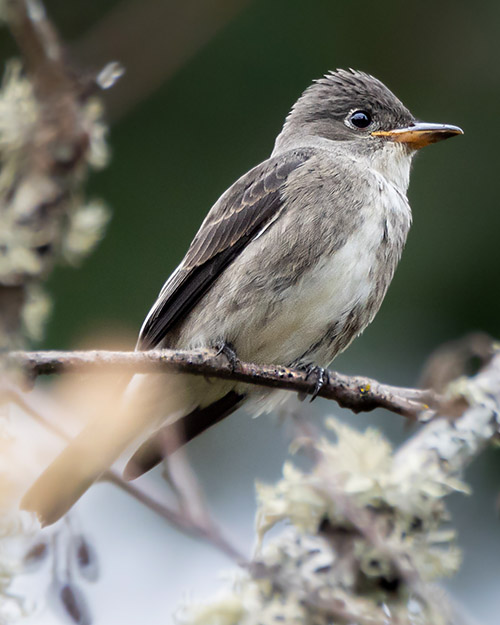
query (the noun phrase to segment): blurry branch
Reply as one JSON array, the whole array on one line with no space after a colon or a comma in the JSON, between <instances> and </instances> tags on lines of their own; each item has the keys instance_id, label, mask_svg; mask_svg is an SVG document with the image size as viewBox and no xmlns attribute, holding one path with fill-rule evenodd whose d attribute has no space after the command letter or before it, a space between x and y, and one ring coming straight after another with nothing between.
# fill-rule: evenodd
<instances>
[{"instance_id":1,"label":"blurry branch","mask_svg":"<svg viewBox=\"0 0 500 625\"><path fill-rule=\"evenodd\" d=\"M462 472L472 460L478 456L490 442L497 440L500 433L500 352L497 348L489 363L478 374L471 378L461 377L448 385L447 396L450 400L448 405L453 412L445 412L447 418L435 419L402 446L395 458L398 469L403 475L409 464L420 463L422 470L428 470L436 461L449 476Z\"/></svg>"},{"instance_id":2,"label":"blurry branch","mask_svg":"<svg viewBox=\"0 0 500 625\"><path fill-rule=\"evenodd\" d=\"M232 546L207 514L200 518L191 513L189 508L185 507L178 511L169 507L152 497L139 487L126 481L115 470L107 470L101 479L114 485L160 516L168 523L185 534L208 542L239 565L243 565L248 561L236 548Z\"/></svg>"},{"instance_id":3,"label":"blurry branch","mask_svg":"<svg viewBox=\"0 0 500 625\"><path fill-rule=\"evenodd\" d=\"M12 61L7 64L0 96L0 347L4 349L22 345L26 338L39 338L50 304L40 285L58 261L76 262L89 253L100 239L108 218L107 211L98 203L85 205L82 189L90 167L103 167L107 160L104 126L101 121L102 108L93 95L99 88L97 80L78 74L67 64L64 49L40 2L36 0L5 0L0 7L0 17L6 21L22 55L22 62Z\"/></svg>"},{"instance_id":4,"label":"blurry branch","mask_svg":"<svg viewBox=\"0 0 500 625\"><path fill-rule=\"evenodd\" d=\"M196 488L186 487L186 475L192 471L186 461L173 489L181 503L179 511L168 507L157 498L150 495L140 487L132 484L123 479L118 471L111 469L104 472L99 480L112 484L158 515L168 523L180 531L188 535L208 542L231 559L241 565L248 560L227 540L211 518L209 513L201 499L201 493L196 493ZM21 391L15 384L3 378L0 388L0 396L3 402L10 402L15 404L26 414L57 437L66 442L70 442L72 437L56 424L53 419L42 410L43 401ZM182 455L182 450L178 450L177 456ZM193 475L192 480L197 480ZM171 458L166 462L172 462Z\"/></svg>"},{"instance_id":5,"label":"blurry branch","mask_svg":"<svg viewBox=\"0 0 500 625\"><path fill-rule=\"evenodd\" d=\"M471 332L457 339L448 341L437 348L428 358L423 367L418 384L420 388L431 388L442 393L449 383L461 376L475 374L479 368L484 367L491 359L495 352L495 345L492 337L482 332Z\"/></svg>"},{"instance_id":6,"label":"blurry branch","mask_svg":"<svg viewBox=\"0 0 500 625\"><path fill-rule=\"evenodd\" d=\"M24 58L27 73L36 86L37 96L40 101L54 99L53 92L60 94L72 93L73 89L65 64L61 44L53 27L47 18L44 8L41 3L31 0L5 0L4 5L5 17L10 27L11 32ZM75 109L70 97L63 103L64 115L70 117L74 117Z\"/></svg>"},{"instance_id":7,"label":"blurry branch","mask_svg":"<svg viewBox=\"0 0 500 625\"><path fill-rule=\"evenodd\" d=\"M180 622L191 625L226 622L242 625L257 621L265 625L277 622L329 625L332 621L376 625L455 625L461 620L443 591L432 583L457 572L462 560L445 502L446 496L455 492L470 493L462 478L463 470L486 446L498 437L500 428L500 354L497 350L482 371L472 378L460 378L449 385L446 393L454 412L428 423L394 454L380 433L370 428L363 434L331 419L327 425L336 433L337 443L314 435L297 440L297 444L313 449L316 460L311 470L303 471L288 461L284 466L282 479L275 485L258 485L257 531L260 539L257 553L246 574L240 576L226 595L204 606L186 606ZM284 523L291 527L267 540L267 531Z\"/></svg>"},{"instance_id":8,"label":"blurry branch","mask_svg":"<svg viewBox=\"0 0 500 625\"><path fill-rule=\"evenodd\" d=\"M209 350L185 352L170 350L152 350L141 352L80 351L68 352L44 351L34 352L11 352L7 357L7 362L20 368L31 378L41 375L67 373L110 372L145 373L173 371L233 380L270 388L294 391L303 394L322 397L334 400L341 406L356 412L365 412L381 407L404 416L413 417L438 406L439 396L433 391L398 387L386 385L369 378L345 375L332 371L310 373L281 366L251 364L239 361L232 363L225 356Z\"/></svg>"},{"instance_id":9,"label":"blurry branch","mask_svg":"<svg viewBox=\"0 0 500 625\"><path fill-rule=\"evenodd\" d=\"M106 106L112 121L126 114L140 102L146 99L192 57L196 52L213 38L223 27L249 4L251 0L175 0L167 2L163 0L124 0L111 9L91 30L72 46L72 54L87 66L100 66L110 58L117 58L127 69L127 79L106 96Z\"/></svg>"}]
</instances>

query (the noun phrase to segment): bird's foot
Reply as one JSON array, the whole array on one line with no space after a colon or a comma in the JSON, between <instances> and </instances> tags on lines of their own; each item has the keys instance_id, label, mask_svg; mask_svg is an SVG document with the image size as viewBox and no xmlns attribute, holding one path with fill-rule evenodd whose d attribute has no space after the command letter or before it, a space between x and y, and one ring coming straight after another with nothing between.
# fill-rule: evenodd
<instances>
[{"instance_id":1,"label":"bird's foot","mask_svg":"<svg viewBox=\"0 0 500 625\"><path fill-rule=\"evenodd\" d=\"M328 375L325 368L318 366L314 365L310 365L305 368L306 374L306 381L311 376L316 376L316 381L314 390L311 395L310 402L314 401L314 400L318 395L322 388L328 381Z\"/></svg>"},{"instance_id":2,"label":"bird's foot","mask_svg":"<svg viewBox=\"0 0 500 625\"><path fill-rule=\"evenodd\" d=\"M234 349L231 343L226 342L222 342L218 347L216 354L216 356L223 354L226 358L231 367L231 368L234 373L236 366L240 362Z\"/></svg>"}]
</instances>

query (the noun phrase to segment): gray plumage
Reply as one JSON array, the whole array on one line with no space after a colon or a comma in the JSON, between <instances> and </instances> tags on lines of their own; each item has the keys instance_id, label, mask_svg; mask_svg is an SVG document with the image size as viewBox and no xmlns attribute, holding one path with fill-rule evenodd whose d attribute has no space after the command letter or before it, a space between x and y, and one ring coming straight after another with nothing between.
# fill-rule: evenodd
<instances>
[{"instance_id":1,"label":"gray plumage","mask_svg":"<svg viewBox=\"0 0 500 625\"><path fill-rule=\"evenodd\" d=\"M412 158L417 148L460 132L455 127L418 124L401 102L379 80L360 72L339 70L324 77L307 89L292 108L270 158L245 174L223 194L208 214L181 264L167 281L141 329L137 349L160 347L192 349L230 345L241 360L304 367L328 365L372 320L382 302L400 258L411 223L411 212L406 195ZM135 376L126 394L128 405L134 404L141 415L126 429L118 420L111 429L113 440L84 476L78 475L73 488L65 486L62 496L48 495L46 485L60 472L68 476L68 464L84 463L86 450L99 434L99 424L91 424L42 476L25 498L22 506L36 510L47 523L60 516L98 475L96 467L107 468L134 438L166 422L161 432L169 431L173 422L178 422L187 441L232 411L250 395L272 400L261 405L266 409L272 402L274 394L229 381L172 376ZM164 453L158 434L139 448L128 467L128 477L134 477L158 462Z\"/></svg>"}]
</instances>

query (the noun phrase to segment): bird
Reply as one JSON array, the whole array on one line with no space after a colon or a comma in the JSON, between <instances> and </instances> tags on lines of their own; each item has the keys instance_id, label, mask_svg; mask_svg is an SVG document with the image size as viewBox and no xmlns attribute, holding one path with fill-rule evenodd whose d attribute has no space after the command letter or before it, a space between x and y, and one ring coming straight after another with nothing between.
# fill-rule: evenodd
<instances>
[{"instance_id":1,"label":"bird","mask_svg":"<svg viewBox=\"0 0 500 625\"><path fill-rule=\"evenodd\" d=\"M236 180L211 207L182 261L165 283L142 325L136 349L218 349L230 358L261 364L278 364L301 369L319 374L366 328L380 308L402 254L413 217L407 196L412 158L422 147L464 133L458 126L420 122L380 80L362 71L338 69L325 74L302 93L288 114L269 157ZM123 403L136 409L105 422L91 422L46 469L23 497L21 508L36 512L42 524L55 523L133 442L142 439L125 470L125 477L131 480L153 467L178 446L184 444L253 398L256 410L267 411L282 399L282 394L229 380L211 380L185 374L136 374L126 388ZM177 427L177 443L165 446L165 437Z\"/></svg>"}]
</instances>

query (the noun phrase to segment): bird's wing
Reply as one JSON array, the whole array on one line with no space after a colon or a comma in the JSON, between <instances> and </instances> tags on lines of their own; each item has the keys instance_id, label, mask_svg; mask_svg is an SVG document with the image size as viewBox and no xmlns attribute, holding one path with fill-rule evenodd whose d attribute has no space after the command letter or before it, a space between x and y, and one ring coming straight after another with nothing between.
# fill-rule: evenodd
<instances>
[{"instance_id":1,"label":"bird's wing","mask_svg":"<svg viewBox=\"0 0 500 625\"><path fill-rule=\"evenodd\" d=\"M297 149L267 160L248 172L233 184L214 205L202 224L182 262L163 287L157 300L146 318L139 335L137 349L150 349L158 346L177 321L188 314L196 303L230 263L261 230L278 214L282 207L282 190L290 173L305 163L314 154L312 149Z\"/></svg>"}]
</instances>

